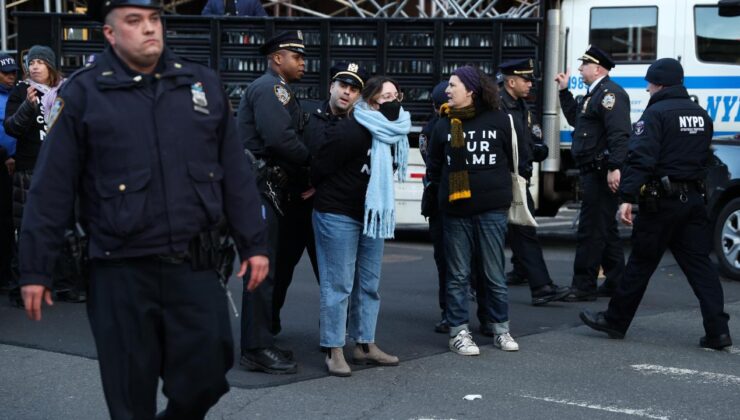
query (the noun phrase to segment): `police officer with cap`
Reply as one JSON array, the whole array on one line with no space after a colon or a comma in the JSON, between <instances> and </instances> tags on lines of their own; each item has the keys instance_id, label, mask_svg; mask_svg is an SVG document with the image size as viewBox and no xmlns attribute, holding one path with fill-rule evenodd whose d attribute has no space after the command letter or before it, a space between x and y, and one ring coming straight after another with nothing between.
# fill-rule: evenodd
<instances>
[{"instance_id":1,"label":"police officer with cap","mask_svg":"<svg viewBox=\"0 0 740 420\"><path fill-rule=\"evenodd\" d=\"M590 46L580 59L582 63L579 70L585 84L589 87L586 94L580 101L576 101L568 88L569 73L559 73L555 80L559 83L561 108L569 124L575 127L571 152L580 172L579 181L582 197L577 237L577 247L574 262L574 272L570 294L565 297L565 301L595 301L598 295L610 297L624 274L624 257L615 217L618 205L617 191L621 174L620 169L625 158L630 131L630 98L623 89L609 78L609 72L615 65L608 54L596 46ZM606 282L597 289L597 279L600 265L606 274Z\"/></svg>"},{"instance_id":2,"label":"police officer with cap","mask_svg":"<svg viewBox=\"0 0 740 420\"><path fill-rule=\"evenodd\" d=\"M719 350L732 345L728 327L729 315L724 312L723 290L715 267L709 257L711 246L711 225L706 211L704 181L712 154L710 147L713 130L713 123L707 112L691 100L683 83L683 68L677 60L663 57L652 64L646 73L647 89L651 97L641 118L634 124L619 194L622 202L619 212L620 220L627 225L633 225L632 205L639 202L640 212L635 221L632 236L632 250L623 279L609 303L608 311L595 313L584 311L579 315L585 324L614 338L623 338L631 323L649 282L666 249L670 249L699 301L705 332L699 343L701 347Z\"/></svg>"},{"instance_id":3,"label":"police officer with cap","mask_svg":"<svg viewBox=\"0 0 740 420\"><path fill-rule=\"evenodd\" d=\"M89 288L88 313L97 348L104 393L112 419L154 418L159 377L169 404L157 418L200 420L229 388L225 374L233 366L233 345L226 294L216 270L218 261L209 255L221 246L215 239L222 224L227 225L241 259L240 276L250 270L249 288L258 287L268 269L265 223L262 218L257 189L238 138L230 106L217 74L203 65L183 60L164 46L160 1L110 0L94 11L104 21L103 32L109 46L92 62L69 77L55 101L49 116L49 134L39 156L24 216L20 245L20 283L28 317L40 321L42 301L52 305L50 289L53 264L64 240L63 231L75 213L75 199L79 200L78 217L89 238Z\"/></svg>"},{"instance_id":4,"label":"police officer with cap","mask_svg":"<svg viewBox=\"0 0 740 420\"><path fill-rule=\"evenodd\" d=\"M284 217L291 217L295 212L290 207L297 202L299 207L305 207L299 202L309 199L314 191L308 184L309 151L303 141L304 116L297 98L289 84L300 80L304 72L304 43L301 31L286 31L270 39L260 48L260 52L267 57L268 65L265 73L249 85L241 99L237 114L239 135L246 149L253 155L258 175L258 187L261 192L264 213L267 220L272 267L263 285L253 292L245 289L242 304L244 315L241 327L241 365L248 369L274 374L297 373L297 367L291 351L275 347L274 334L278 332L279 324L276 325L274 301L277 268L285 263L279 260L286 258L280 243L281 227ZM281 274L283 281L282 289L286 290L292 271ZM298 246L304 246L307 238L303 238Z\"/></svg>"},{"instance_id":5,"label":"police officer with cap","mask_svg":"<svg viewBox=\"0 0 740 420\"><path fill-rule=\"evenodd\" d=\"M502 109L513 117L518 135L518 148L520 159L519 173L528 180L532 177L532 162L540 162L547 158L548 148L542 142L542 132L539 124L535 119L525 99L529 94L534 80L534 64L532 58L506 61L500 65L503 87L500 91ZM509 224L508 234L512 255L513 272L508 276L528 280L531 291L531 301L533 305L541 305L564 298L569 292L569 288L555 285L550 277L537 236L536 227ZM530 211L534 213L534 201L528 188L527 190L527 200Z\"/></svg>"},{"instance_id":6,"label":"police officer with cap","mask_svg":"<svg viewBox=\"0 0 740 420\"><path fill-rule=\"evenodd\" d=\"M292 200L288 205L280 222L279 245L273 297L273 320L272 324L274 334L280 330L280 311L284 304L288 289L291 283L295 267L300 260L305 249L308 253L316 279L319 280L318 267L316 260L315 242L312 224L312 215L314 203L314 197ZM322 142L327 124L331 121L342 118L358 97L368 76L365 70L355 63L339 63L331 68L332 82L330 86L330 98L310 115L304 131L303 140L312 152L316 151Z\"/></svg>"}]
</instances>

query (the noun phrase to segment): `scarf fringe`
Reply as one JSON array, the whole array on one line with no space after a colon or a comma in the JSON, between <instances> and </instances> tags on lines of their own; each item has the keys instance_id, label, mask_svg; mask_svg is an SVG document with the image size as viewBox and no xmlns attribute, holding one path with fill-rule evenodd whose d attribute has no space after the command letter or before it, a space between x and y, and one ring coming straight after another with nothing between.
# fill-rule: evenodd
<instances>
[{"instance_id":1,"label":"scarf fringe","mask_svg":"<svg viewBox=\"0 0 740 420\"><path fill-rule=\"evenodd\" d=\"M371 209L366 207L364 218L364 227L363 234L371 238L377 238L390 239L394 238L395 224L395 209L387 209L381 210Z\"/></svg>"},{"instance_id":2,"label":"scarf fringe","mask_svg":"<svg viewBox=\"0 0 740 420\"><path fill-rule=\"evenodd\" d=\"M453 202L457 200L471 198L472 194L469 185L469 173L465 170L452 172L449 175L449 180L450 192L448 197L450 202Z\"/></svg>"}]
</instances>

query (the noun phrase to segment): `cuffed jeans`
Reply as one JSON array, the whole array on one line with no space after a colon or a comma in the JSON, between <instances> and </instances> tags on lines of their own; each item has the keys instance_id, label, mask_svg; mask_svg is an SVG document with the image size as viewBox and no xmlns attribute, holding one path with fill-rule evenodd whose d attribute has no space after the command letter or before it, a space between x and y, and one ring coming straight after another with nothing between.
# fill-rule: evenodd
<instances>
[{"instance_id":1,"label":"cuffed jeans","mask_svg":"<svg viewBox=\"0 0 740 420\"><path fill-rule=\"evenodd\" d=\"M384 244L384 240L380 238L369 238L363 234L363 223L345 215L313 211L313 225L316 243L316 250L320 279L320 345L324 347L343 347L345 343L345 334L349 328L349 337L357 343L374 343L375 333L380 304L379 284ZM349 323L347 321L349 306Z\"/></svg>"},{"instance_id":2,"label":"cuffed jeans","mask_svg":"<svg viewBox=\"0 0 740 420\"><path fill-rule=\"evenodd\" d=\"M479 280L485 282L488 321L497 335L509 332L508 303L508 292L505 279L504 268L505 264L504 249L508 215L506 211L489 211L470 217L457 217L450 215L444 216L444 233L445 251L447 258L447 298L446 317L451 326L450 335L454 336L463 329L468 329L469 316L468 305L468 291L470 283L473 260L473 255L478 255L482 276Z\"/></svg>"}]
</instances>

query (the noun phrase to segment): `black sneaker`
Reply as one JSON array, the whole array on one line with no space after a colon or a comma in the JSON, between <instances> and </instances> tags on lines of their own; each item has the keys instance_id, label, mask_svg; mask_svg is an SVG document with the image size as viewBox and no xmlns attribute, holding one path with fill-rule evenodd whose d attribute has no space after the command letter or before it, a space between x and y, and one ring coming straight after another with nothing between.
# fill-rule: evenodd
<instances>
[{"instance_id":1,"label":"black sneaker","mask_svg":"<svg viewBox=\"0 0 740 420\"><path fill-rule=\"evenodd\" d=\"M536 289L531 292L531 299L532 305L536 306L543 305L550 302L561 300L570 293L570 288L563 286L559 286L551 283Z\"/></svg>"},{"instance_id":2,"label":"black sneaker","mask_svg":"<svg viewBox=\"0 0 740 420\"><path fill-rule=\"evenodd\" d=\"M511 286L528 284L527 283L527 279L521 276L514 271L513 270L506 273L506 284Z\"/></svg>"},{"instance_id":3,"label":"black sneaker","mask_svg":"<svg viewBox=\"0 0 740 420\"><path fill-rule=\"evenodd\" d=\"M293 361L286 358L280 351L276 351L273 347L260 349L250 350L242 352L240 360L240 365L251 371L259 371L271 374L293 374L297 373L297 364Z\"/></svg>"}]
</instances>

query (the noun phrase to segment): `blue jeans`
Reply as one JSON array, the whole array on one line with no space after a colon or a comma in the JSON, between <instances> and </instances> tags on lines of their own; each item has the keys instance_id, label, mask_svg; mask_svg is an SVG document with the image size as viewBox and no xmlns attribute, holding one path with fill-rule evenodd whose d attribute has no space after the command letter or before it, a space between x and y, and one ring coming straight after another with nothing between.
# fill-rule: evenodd
<instances>
[{"instance_id":1,"label":"blue jeans","mask_svg":"<svg viewBox=\"0 0 740 420\"><path fill-rule=\"evenodd\" d=\"M445 251L447 258L447 298L446 317L451 326L450 335L454 336L463 329L468 329L469 316L468 291L470 284L473 255L479 255L478 263L482 265L479 271L482 275L479 281L485 282L486 296L486 307L489 323L497 335L509 332L508 303L508 293L504 272L505 261L504 248L508 216L506 211L490 211L470 217L459 217L444 215L444 233Z\"/></svg>"},{"instance_id":2,"label":"blue jeans","mask_svg":"<svg viewBox=\"0 0 740 420\"><path fill-rule=\"evenodd\" d=\"M344 347L347 327L349 330L349 337L357 343L374 343L375 333L380 304L379 284L384 244L383 238L370 238L362 234L364 224L348 216L337 214L313 211L313 222L320 279L320 345L324 347ZM349 323L347 321L349 306Z\"/></svg>"}]
</instances>

